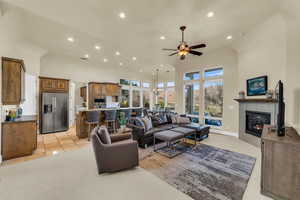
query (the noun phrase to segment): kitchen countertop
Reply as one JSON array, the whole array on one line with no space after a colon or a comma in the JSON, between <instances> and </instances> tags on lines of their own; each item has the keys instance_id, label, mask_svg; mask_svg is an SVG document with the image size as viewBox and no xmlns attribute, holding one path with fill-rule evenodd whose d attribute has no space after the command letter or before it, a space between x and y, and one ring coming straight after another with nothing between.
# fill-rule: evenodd
<instances>
[{"instance_id":1,"label":"kitchen countertop","mask_svg":"<svg viewBox=\"0 0 300 200\"><path fill-rule=\"evenodd\" d=\"M20 118L15 119L15 121L4 121L1 123L15 123L28 122L32 122L37 121L37 115L25 115Z\"/></svg>"}]
</instances>

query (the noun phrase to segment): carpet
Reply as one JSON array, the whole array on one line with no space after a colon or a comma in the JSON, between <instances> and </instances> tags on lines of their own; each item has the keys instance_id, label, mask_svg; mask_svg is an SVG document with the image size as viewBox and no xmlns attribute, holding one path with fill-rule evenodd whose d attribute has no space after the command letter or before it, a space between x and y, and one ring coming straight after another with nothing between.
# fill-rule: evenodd
<instances>
[{"instance_id":1,"label":"carpet","mask_svg":"<svg viewBox=\"0 0 300 200\"><path fill-rule=\"evenodd\" d=\"M91 146L72 151L60 153L56 155L42 158L13 165L4 166L0 166L0 200L142 200L151 200L155 199L160 200L191 200L191 198L142 168L136 168L116 173L98 175L93 151Z\"/></svg>"},{"instance_id":2,"label":"carpet","mask_svg":"<svg viewBox=\"0 0 300 200\"><path fill-rule=\"evenodd\" d=\"M253 157L230 151L225 150L202 144L200 144L193 148L189 148L186 152L172 159L170 159L154 154L146 158L141 162L141 166L179 190L196 200L242 200L245 191L254 166L256 161Z\"/></svg>"}]
</instances>

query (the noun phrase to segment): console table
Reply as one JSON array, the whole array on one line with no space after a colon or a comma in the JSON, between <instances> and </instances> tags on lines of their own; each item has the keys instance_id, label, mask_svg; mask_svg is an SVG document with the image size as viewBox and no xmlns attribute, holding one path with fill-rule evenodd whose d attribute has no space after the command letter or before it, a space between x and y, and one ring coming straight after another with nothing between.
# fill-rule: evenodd
<instances>
[{"instance_id":1,"label":"console table","mask_svg":"<svg viewBox=\"0 0 300 200\"><path fill-rule=\"evenodd\" d=\"M273 198L277 200L298 200L300 196L300 137L294 128L286 128L286 137L278 137L277 132L272 130L273 126L265 125L262 136L261 149L262 153L261 182L261 193L265 195Z\"/></svg>"}]
</instances>

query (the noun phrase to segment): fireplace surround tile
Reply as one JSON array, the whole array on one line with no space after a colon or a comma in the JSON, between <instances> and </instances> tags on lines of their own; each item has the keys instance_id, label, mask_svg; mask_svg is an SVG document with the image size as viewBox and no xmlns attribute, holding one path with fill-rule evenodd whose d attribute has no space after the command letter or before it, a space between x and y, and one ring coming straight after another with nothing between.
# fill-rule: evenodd
<instances>
[{"instance_id":1,"label":"fireplace surround tile","mask_svg":"<svg viewBox=\"0 0 300 200\"><path fill-rule=\"evenodd\" d=\"M239 101L239 138L244 141L260 148L261 144L261 138L258 137L250 134L246 133L246 111L261 112L266 113L270 113L271 117L270 122L271 126L276 124L276 116L275 118L277 102L273 101L268 102L260 101Z\"/></svg>"}]
</instances>

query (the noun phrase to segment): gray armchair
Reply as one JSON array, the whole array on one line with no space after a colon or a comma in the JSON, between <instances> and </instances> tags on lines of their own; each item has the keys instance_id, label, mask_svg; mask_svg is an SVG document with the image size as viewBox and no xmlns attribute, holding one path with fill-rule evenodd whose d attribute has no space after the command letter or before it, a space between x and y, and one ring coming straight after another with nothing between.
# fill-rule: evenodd
<instances>
[{"instance_id":1,"label":"gray armchair","mask_svg":"<svg viewBox=\"0 0 300 200\"><path fill-rule=\"evenodd\" d=\"M131 139L131 134L109 135L107 129L104 127L96 127L92 132L92 143L95 155L98 171L99 174L107 172L114 172L135 167L139 165L138 152L138 147L137 142Z\"/></svg>"}]
</instances>

